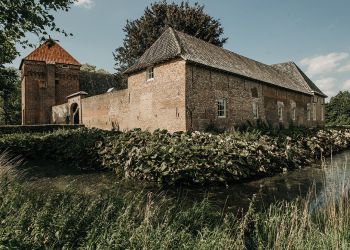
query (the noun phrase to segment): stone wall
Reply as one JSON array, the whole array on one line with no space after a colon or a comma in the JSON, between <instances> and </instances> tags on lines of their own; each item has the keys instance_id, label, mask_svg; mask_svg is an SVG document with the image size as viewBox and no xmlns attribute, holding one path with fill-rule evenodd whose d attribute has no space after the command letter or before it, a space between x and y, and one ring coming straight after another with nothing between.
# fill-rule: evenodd
<instances>
[{"instance_id":1,"label":"stone wall","mask_svg":"<svg viewBox=\"0 0 350 250\"><path fill-rule=\"evenodd\" d=\"M256 122L253 111L253 105L257 105L259 114L258 118L266 121L275 126L283 125L284 127L288 127L292 121L292 112L294 106L295 108L295 124L310 126L319 126L324 124L321 118L321 110L324 102L324 98L318 97L318 101L316 105L317 113L317 121L307 120L307 110L308 104L312 106L313 96L270 86L265 84L242 78L242 77L229 74L198 65L188 64L186 71L186 96L187 118L187 130L202 130L211 125L220 128L230 128L247 122L248 121L253 124ZM219 118L217 114L217 99L226 99L227 111L225 118ZM283 106L283 118L280 122L278 115L278 105Z\"/></svg>"}]
</instances>

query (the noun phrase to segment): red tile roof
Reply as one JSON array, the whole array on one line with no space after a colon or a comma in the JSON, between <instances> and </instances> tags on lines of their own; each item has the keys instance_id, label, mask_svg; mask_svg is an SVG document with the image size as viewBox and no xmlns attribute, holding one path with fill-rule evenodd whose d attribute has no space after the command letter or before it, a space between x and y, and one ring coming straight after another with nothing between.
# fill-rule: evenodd
<instances>
[{"instance_id":1,"label":"red tile roof","mask_svg":"<svg viewBox=\"0 0 350 250\"><path fill-rule=\"evenodd\" d=\"M46 64L51 64L60 63L65 64L76 65L80 66L81 64L64 49L56 42L51 40L52 41L47 41L41 45L24 58L23 58L20 66L20 70L24 61L26 60L35 61L42 61L48 63Z\"/></svg>"}]
</instances>

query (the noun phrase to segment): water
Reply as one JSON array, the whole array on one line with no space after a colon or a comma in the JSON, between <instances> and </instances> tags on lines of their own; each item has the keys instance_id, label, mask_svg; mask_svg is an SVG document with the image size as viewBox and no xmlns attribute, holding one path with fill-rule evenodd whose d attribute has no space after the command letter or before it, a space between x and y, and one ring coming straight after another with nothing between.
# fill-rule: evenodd
<instances>
[{"instance_id":1,"label":"water","mask_svg":"<svg viewBox=\"0 0 350 250\"><path fill-rule=\"evenodd\" d=\"M298 198L305 198L312 189L312 197L311 206L317 206L322 205L324 198L330 190L340 190L350 177L350 149L328 159L322 165L318 165L265 178L259 180L231 185L228 187L198 187L194 188L184 187L180 187L168 189L163 189L155 184L147 182L121 180L112 172L88 173L75 170L74 171L50 162L32 162L25 164L27 169L29 168L27 182L33 187L47 191L52 190L60 191L68 189L73 189L88 195L94 195L103 192L108 192L109 189L118 189L119 192L133 192L138 193L143 191L150 192L157 194L162 193L170 197L185 200L185 203L191 204L195 201L200 201L204 198L208 198L213 205L219 209L232 210L247 209L253 198L257 208L262 208L266 207L270 204L279 201L289 201Z\"/></svg>"}]
</instances>

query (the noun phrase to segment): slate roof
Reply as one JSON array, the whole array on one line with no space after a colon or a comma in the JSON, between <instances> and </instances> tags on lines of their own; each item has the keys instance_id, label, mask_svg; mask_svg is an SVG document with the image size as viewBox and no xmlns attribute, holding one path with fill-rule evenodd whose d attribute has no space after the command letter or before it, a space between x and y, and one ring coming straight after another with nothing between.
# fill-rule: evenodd
<instances>
[{"instance_id":1,"label":"slate roof","mask_svg":"<svg viewBox=\"0 0 350 250\"><path fill-rule=\"evenodd\" d=\"M325 96L299 68L294 64L297 69L290 74L290 68L283 65L279 66L275 65L271 66L267 65L214 45L197 38L170 28L168 28L159 38L140 58L136 63L123 73L130 74L141 70L153 65L175 58L181 58L190 62L202 65L263 82L291 90L312 95L314 91ZM301 77L296 75L303 75Z\"/></svg>"},{"instance_id":2,"label":"slate roof","mask_svg":"<svg viewBox=\"0 0 350 250\"><path fill-rule=\"evenodd\" d=\"M322 96L327 97L306 75L294 62L288 62L284 63L276 64L270 66L282 71L286 74L296 82L307 89L311 92L315 93Z\"/></svg>"},{"instance_id":3,"label":"slate roof","mask_svg":"<svg viewBox=\"0 0 350 250\"><path fill-rule=\"evenodd\" d=\"M20 66L20 70L21 68L24 60L33 61L40 61L45 62L48 64L52 64L59 63L64 64L75 65L80 66L81 64L72 56L56 42L52 40L48 40L37 48L24 58L22 60Z\"/></svg>"}]
</instances>

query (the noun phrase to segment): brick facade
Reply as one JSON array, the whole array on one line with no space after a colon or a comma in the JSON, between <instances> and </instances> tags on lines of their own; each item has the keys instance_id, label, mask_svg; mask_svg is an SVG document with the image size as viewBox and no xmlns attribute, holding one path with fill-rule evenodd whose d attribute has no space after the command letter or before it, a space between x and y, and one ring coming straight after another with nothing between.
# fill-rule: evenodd
<instances>
[{"instance_id":1,"label":"brick facade","mask_svg":"<svg viewBox=\"0 0 350 250\"><path fill-rule=\"evenodd\" d=\"M292 123L305 126L322 126L324 123L321 116L324 105L324 97L318 96L313 96L269 85L206 67L188 63L183 60L174 60L154 67L154 80L146 81L146 70L130 75L128 79L128 89L97 95L79 100L69 99L67 107L57 106L52 109L55 117L55 122L64 120L63 117L69 116L69 106L73 103L81 103L81 121L85 126L106 129L118 128L124 130L135 128L152 131L158 128L166 129L172 132L178 131L205 130L209 124L216 127L228 129L248 122L254 124L256 120L253 111L253 104L258 107L258 118L276 126L288 127ZM223 99L227 102L225 118L219 118L217 114L217 99ZM278 105L283 105L283 118L280 122L278 115ZM313 119L314 102L316 107L316 122ZM310 120L308 120L308 107L310 107ZM295 108L295 120L293 121L293 108ZM62 109L68 113L63 113Z\"/></svg>"},{"instance_id":2,"label":"brick facade","mask_svg":"<svg viewBox=\"0 0 350 250\"><path fill-rule=\"evenodd\" d=\"M24 61L21 68L22 76L22 123L26 125L37 124L49 124L52 116L52 107L66 102L66 96L79 91L79 76L80 66L57 64L48 64L44 62L30 61Z\"/></svg>"},{"instance_id":3,"label":"brick facade","mask_svg":"<svg viewBox=\"0 0 350 250\"><path fill-rule=\"evenodd\" d=\"M80 63L54 41L48 41L23 59L20 67L22 72L22 108L23 124L68 123L74 124L79 123L89 127L108 129L116 128L122 130L137 128L144 130L166 129L171 132L182 131L204 130L210 126L225 129L248 123L253 124L259 119L273 125L287 127L292 124L310 127L324 125L324 107L325 95L293 62L271 65L267 65L226 50L172 29L168 28L134 65L127 70L128 84L127 89L86 97L88 93L82 92L79 85Z\"/></svg>"},{"instance_id":4,"label":"brick facade","mask_svg":"<svg viewBox=\"0 0 350 250\"><path fill-rule=\"evenodd\" d=\"M324 125L321 115L324 101L324 97L316 96L316 122L312 116L309 122L307 119L307 110L308 104L313 107L313 96L284 89L247 79L242 77L201 66L192 64L188 64L186 68L186 84L187 130L204 130L207 126L212 125L219 128L223 128L227 129L248 122L254 124L256 120L254 116L253 109L254 102L258 109L258 118L275 126L284 125L282 126L287 127L292 123L305 126L320 126ZM226 100L227 106L226 118L219 118L217 114L217 107L216 102L219 98ZM278 114L278 105L283 105L283 119L280 121ZM292 112L295 107L295 120L293 120ZM311 106L311 117L313 111Z\"/></svg>"}]
</instances>

